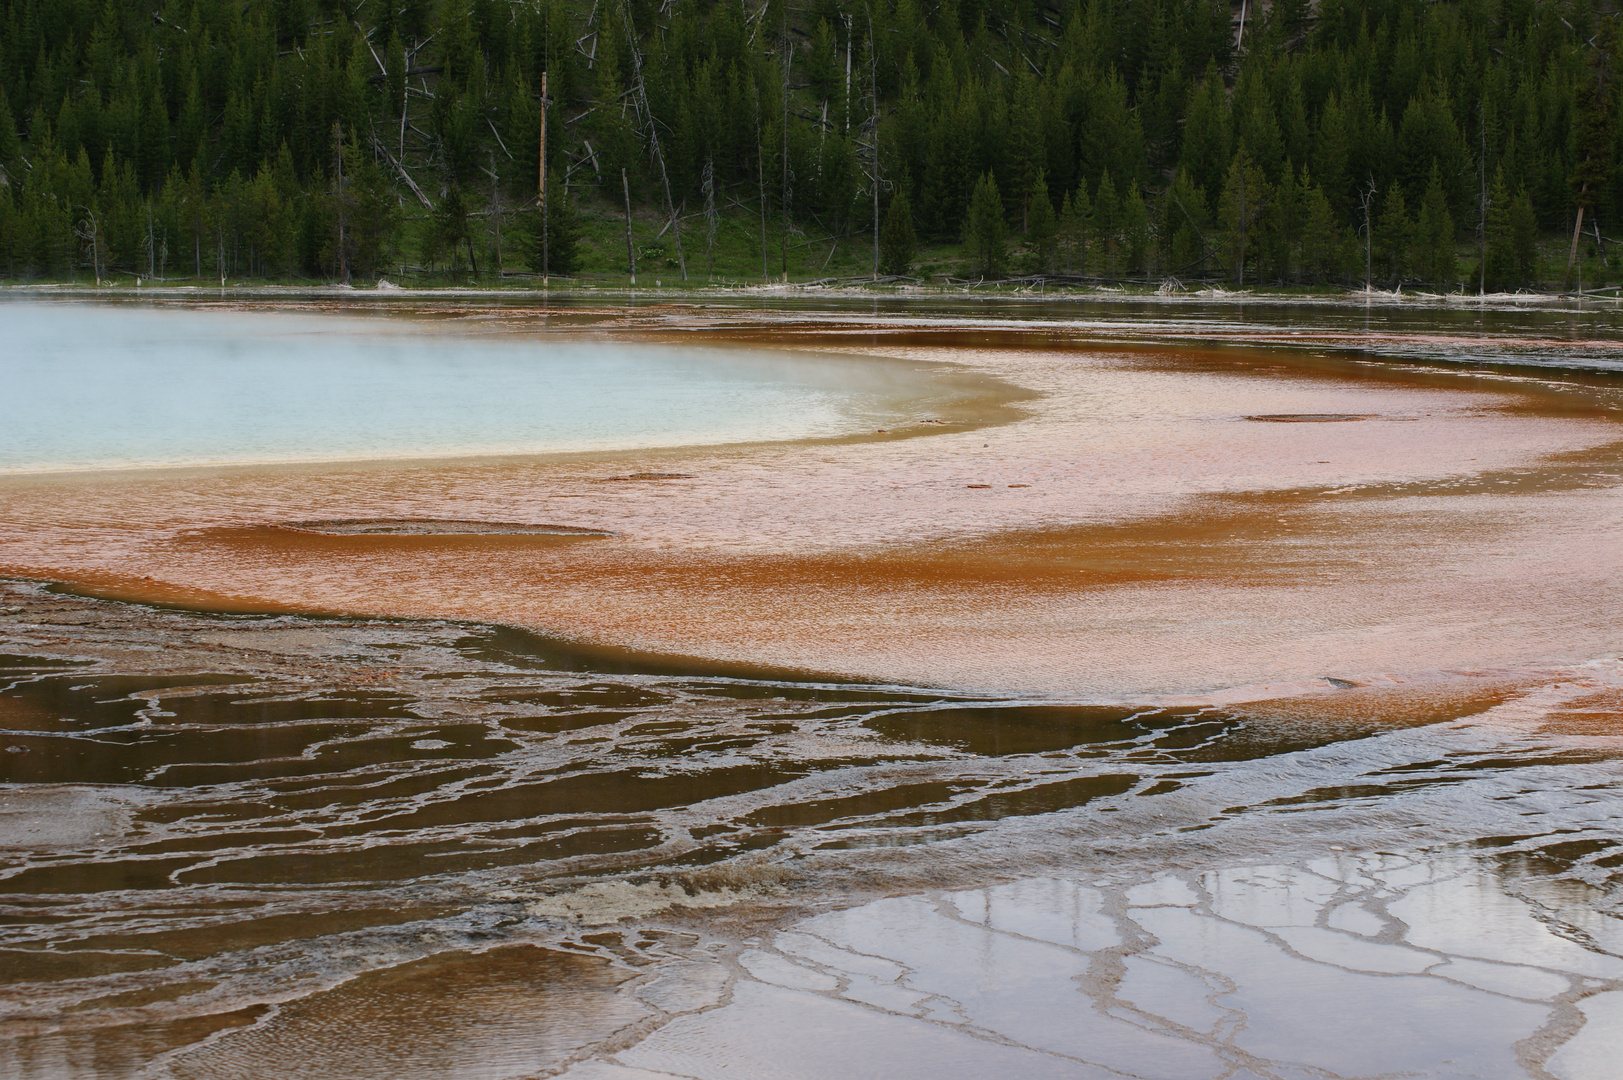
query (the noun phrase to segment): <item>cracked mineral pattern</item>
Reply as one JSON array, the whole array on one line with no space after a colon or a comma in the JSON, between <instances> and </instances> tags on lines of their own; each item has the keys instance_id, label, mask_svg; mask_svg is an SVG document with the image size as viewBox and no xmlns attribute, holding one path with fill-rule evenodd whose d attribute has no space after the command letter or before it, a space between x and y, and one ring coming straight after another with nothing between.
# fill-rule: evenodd
<instances>
[{"instance_id":1,"label":"cracked mineral pattern","mask_svg":"<svg viewBox=\"0 0 1623 1080\"><path fill-rule=\"evenodd\" d=\"M1623 1031L1623 923L1614 912L1619 843L1614 737L1582 733L1623 691L1623 661L1548 671L1532 689L1492 678L1425 703L1412 720L1302 722L1300 702L1123 707L1032 705L939 690L670 672L607 672L543 639L460 624L193 614L81 598L7 584L1 705L5 746L1 1073L19 1077L715 1077L1128 1077L1611 1076ZM1368 690L1344 687L1306 705L1319 714Z\"/></svg>"},{"instance_id":2,"label":"cracked mineral pattern","mask_svg":"<svg viewBox=\"0 0 1623 1080\"><path fill-rule=\"evenodd\" d=\"M1258 382L1222 421L1193 420L1156 398L1200 453L1180 460L1141 401L1112 421L1138 434L1090 442L1068 357L1021 339L1019 359L986 353L982 371L1043 389L1027 420L888 442L732 452L730 475L705 451L554 469L546 463L370 474L208 475L0 486L0 739L0 1077L126 1080L529 1078L584 1080L981 1080L986 1077L1313 1080L1402 1077L1615 1080L1623 1057L1623 675L1614 388L1602 377L1489 373L1465 390L1429 369L1401 373L1398 388ZM1202 513L1133 525L1130 505L1198 472ZM921 487L901 476L1001 438L997 492L947 462ZM1157 470L1142 493L1084 480L1125 442ZM1198 331L1303 347L1299 330L1211 316ZM1471 339L1469 349L1544 364L1548 341L1504 333ZM1390 333L1382 354L1428 363L1464 346ZM1372 453L1329 481L1294 440ZM1238 496L1224 488L1284 464L1288 489ZM973 499L944 533L926 535L943 500ZM1203 355L1194 366L1229 377L1237 361ZM1199 386L1180 392L1178 410L1210 407ZM1614 365L1605 340L1569 352ZM885 483L837 500L868 469ZM836 677L771 667L797 657ZM1117 336L1169 333L1140 318ZM1358 338L1348 317L1324 348ZM1413 417L1371 416L1400 398ZM562 618L577 643L541 631Z\"/></svg>"},{"instance_id":3,"label":"cracked mineral pattern","mask_svg":"<svg viewBox=\"0 0 1623 1080\"><path fill-rule=\"evenodd\" d=\"M1602 1075L1617 1062L1617 1032L1603 1018L1615 1015L1623 960L1552 931L1538 906L1508 895L1485 867L1471 859L1373 854L1085 883L1063 878L1030 879L990 888L882 900L805 920L737 956L742 973L725 1007L674 1022L607 1064L578 1065L568 1077L853 1075L1085 1077L1354 1076L1514 1076L1539 1063L1557 1075ZM1598 1019L1547 1057L1575 1019L1575 1009Z\"/></svg>"}]
</instances>

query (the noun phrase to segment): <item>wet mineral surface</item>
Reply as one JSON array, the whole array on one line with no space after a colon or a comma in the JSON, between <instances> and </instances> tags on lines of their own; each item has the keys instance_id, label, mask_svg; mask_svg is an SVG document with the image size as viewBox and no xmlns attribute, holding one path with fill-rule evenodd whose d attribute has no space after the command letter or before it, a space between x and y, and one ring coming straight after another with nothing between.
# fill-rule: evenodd
<instances>
[{"instance_id":1,"label":"wet mineral surface","mask_svg":"<svg viewBox=\"0 0 1623 1080\"><path fill-rule=\"evenodd\" d=\"M4 586L0 910L5 926L0 1060L9 1076L715 1076L1142 1076L1605 1075L1615 1057L1623 974L1615 718L1623 661L1539 673L1479 672L1238 705L1065 705L892 685L823 682L587 656L533 635L479 624L206 614L90 599L16 581Z\"/></svg>"},{"instance_id":2,"label":"wet mineral surface","mask_svg":"<svg viewBox=\"0 0 1623 1080\"><path fill-rule=\"evenodd\" d=\"M1617 402L1610 331L1500 314L1473 327L1398 315L1376 336L1343 313L1051 322L1038 308L1026 325L742 312L563 313L575 332L679 336L917 362L953 385L936 410L863 437L601 454L0 477L0 973L0 1075L24 1077L704 1077L1611 1077L1623 1052L1623 683ZM485 310L435 315L533 335L538 315Z\"/></svg>"}]
</instances>

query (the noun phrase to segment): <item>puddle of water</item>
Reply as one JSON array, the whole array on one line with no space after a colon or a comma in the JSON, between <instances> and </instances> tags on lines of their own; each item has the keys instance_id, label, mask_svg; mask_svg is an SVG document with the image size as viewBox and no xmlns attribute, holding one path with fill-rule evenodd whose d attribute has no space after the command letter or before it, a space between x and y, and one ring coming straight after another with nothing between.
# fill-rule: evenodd
<instances>
[{"instance_id":1,"label":"puddle of water","mask_svg":"<svg viewBox=\"0 0 1623 1080\"><path fill-rule=\"evenodd\" d=\"M352 459L439 458L478 454L534 454L838 437L871 433L943 404L942 388L908 366L748 351L444 334L404 321L387 324L308 315L201 312L12 302L0 305L0 332L9 343L2 369L15 412L0 432L0 473Z\"/></svg>"},{"instance_id":2,"label":"puddle of water","mask_svg":"<svg viewBox=\"0 0 1623 1080\"><path fill-rule=\"evenodd\" d=\"M1030 754L1069 749L1089 743L1118 743L1134 740L1143 734L1149 724L1131 722L1137 719L1151 720L1145 709L1047 706L997 706L976 708L938 708L885 715L866 722L866 726L892 738L937 743L980 755Z\"/></svg>"},{"instance_id":3,"label":"puddle of water","mask_svg":"<svg viewBox=\"0 0 1623 1080\"><path fill-rule=\"evenodd\" d=\"M1396 854L1334 855L1294 864L1250 864L1195 873L1108 874L1107 880L1025 879L999 886L882 900L801 921L755 944L739 958L746 972L723 1007L674 1021L629 1048L599 1055L563 1074L576 1080L625 1076L720 1078L739 1074L818 1078L861 1072L897 1076L1369 1076L1521 1076L1544 1066L1565 1080L1609 1075L1600 1050L1616 1042L1610 1020L1623 958L1574 944L1546 923L1550 910L1509 894L1504 880L1474 859ZM827 1029L849 1034L836 1040L817 1037Z\"/></svg>"}]
</instances>

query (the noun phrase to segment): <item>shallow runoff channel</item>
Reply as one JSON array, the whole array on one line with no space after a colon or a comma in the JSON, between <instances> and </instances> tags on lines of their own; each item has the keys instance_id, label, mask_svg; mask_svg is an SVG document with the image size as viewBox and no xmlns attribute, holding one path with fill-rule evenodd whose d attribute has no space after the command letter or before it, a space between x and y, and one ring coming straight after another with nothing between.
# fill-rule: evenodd
<instances>
[{"instance_id":1,"label":"shallow runoff channel","mask_svg":"<svg viewBox=\"0 0 1623 1080\"><path fill-rule=\"evenodd\" d=\"M1312 313L1195 309L1043 311L1025 327L1010 312L573 308L547 314L471 303L395 319L346 309L341 321L452 350L462 329L513 351L691 347L887 370L883 416L823 388L849 427L667 447L516 451L420 461L133 467L0 478L0 991L0 1075L26 1077L952 1077L1609 1077L1623 1042L1619 715L1615 391L1606 375L1516 366L1522 352L1555 353L1549 326L1473 327L1474 368L1448 325L1404 327L1433 357L1382 358L1375 346L1245 342L1304 331Z\"/></svg>"}]
</instances>

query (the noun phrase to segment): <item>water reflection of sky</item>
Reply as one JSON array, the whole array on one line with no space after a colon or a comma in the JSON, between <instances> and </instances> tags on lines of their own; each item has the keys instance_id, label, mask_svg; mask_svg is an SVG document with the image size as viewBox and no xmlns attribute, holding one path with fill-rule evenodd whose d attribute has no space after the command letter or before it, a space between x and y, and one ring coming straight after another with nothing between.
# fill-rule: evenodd
<instances>
[{"instance_id":1,"label":"water reflection of sky","mask_svg":"<svg viewBox=\"0 0 1623 1080\"><path fill-rule=\"evenodd\" d=\"M455 337L335 319L44 305L0 305L0 370L10 408L0 432L0 471L551 452L710 444L839 435L872 429L893 418L902 390L890 372L850 361L648 345Z\"/></svg>"}]
</instances>

